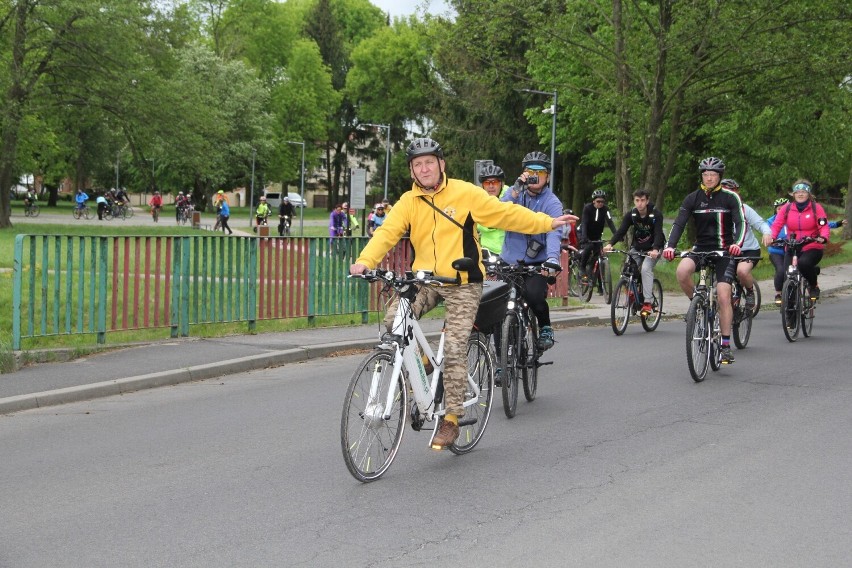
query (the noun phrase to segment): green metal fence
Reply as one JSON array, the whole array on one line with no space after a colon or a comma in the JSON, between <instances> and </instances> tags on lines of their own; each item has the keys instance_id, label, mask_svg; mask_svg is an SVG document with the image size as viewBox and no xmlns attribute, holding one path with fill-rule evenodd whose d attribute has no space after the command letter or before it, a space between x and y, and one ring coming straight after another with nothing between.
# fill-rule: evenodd
<instances>
[{"instance_id":1,"label":"green metal fence","mask_svg":"<svg viewBox=\"0 0 852 568\"><path fill-rule=\"evenodd\" d=\"M186 237L17 235L14 248L12 336L13 349L20 351L23 339L56 335L95 334L99 343L105 343L107 332L168 327L172 337L189 335L191 324L243 322L253 331L257 320L360 313L365 322L367 312L379 305L375 289L344 277L367 239L356 238L238 237L207 234ZM402 242L389 255L385 264L399 268L408 264L408 246Z\"/></svg>"}]
</instances>

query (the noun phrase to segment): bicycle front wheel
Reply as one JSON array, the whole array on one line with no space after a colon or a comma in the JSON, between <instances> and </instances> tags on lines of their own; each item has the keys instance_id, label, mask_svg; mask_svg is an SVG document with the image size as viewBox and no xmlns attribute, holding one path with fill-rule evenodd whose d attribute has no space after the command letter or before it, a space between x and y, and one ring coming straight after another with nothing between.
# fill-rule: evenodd
<instances>
[{"instance_id":1,"label":"bicycle front wheel","mask_svg":"<svg viewBox=\"0 0 852 568\"><path fill-rule=\"evenodd\" d=\"M686 315L686 346L687 360L690 373L695 382L701 382L706 378L710 357L710 324L708 320L704 297L697 293L691 301Z\"/></svg>"},{"instance_id":2,"label":"bicycle front wheel","mask_svg":"<svg viewBox=\"0 0 852 568\"><path fill-rule=\"evenodd\" d=\"M782 290L782 304L781 308L782 326L785 336L789 342L796 342L799 333L801 321L801 298L799 294L799 283L792 279L787 279L784 284Z\"/></svg>"},{"instance_id":3,"label":"bicycle front wheel","mask_svg":"<svg viewBox=\"0 0 852 568\"><path fill-rule=\"evenodd\" d=\"M527 401L531 402L535 399L537 391L538 359L540 354L538 351L537 342L539 331L536 316L528 311L528 324L525 335L523 353L525 360L522 376L524 394Z\"/></svg>"},{"instance_id":4,"label":"bicycle front wheel","mask_svg":"<svg viewBox=\"0 0 852 568\"><path fill-rule=\"evenodd\" d=\"M628 324L632 302L630 298L629 284L629 280L625 278L621 278L616 285L611 305L611 326L613 331L617 336L621 336L626 330Z\"/></svg>"},{"instance_id":5,"label":"bicycle front wheel","mask_svg":"<svg viewBox=\"0 0 852 568\"><path fill-rule=\"evenodd\" d=\"M407 391L401 373L394 380L393 371L394 353L387 349L374 351L360 365L352 377L344 401L341 423L340 438L344 460L349 471L358 481L367 482L376 480L386 472L396 456L403 437L405 416L408 403ZM389 390L393 390L391 406L386 408Z\"/></svg>"},{"instance_id":6,"label":"bicycle front wheel","mask_svg":"<svg viewBox=\"0 0 852 568\"><path fill-rule=\"evenodd\" d=\"M568 283L568 288L569 296L577 297L581 297L583 289L582 286L581 274L578 262L572 261L569 266Z\"/></svg>"},{"instance_id":7,"label":"bicycle front wheel","mask_svg":"<svg viewBox=\"0 0 852 568\"><path fill-rule=\"evenodd\" d=\"M459 436L455 442L449 446L450 451L458 455L470 452L478 443L484 433L492 408L494 384L494 364L487 338L483 333L473 332L469 338L468 347L468 381L464 400L465 414L459 421Z\"/></svg>"},{"instance_id":8,"label":"bicycle front wheel","mask_svg":"<svg viewBox=\"0 0 852 568\"><path fill-rule=\"evenodd\" d=\"M663 308L663 290L660 281L654 278L653 285L653 292L650 301L652 305L652 313L647 316L641 316L641 323L646 332L653 332L658 326L661 319ZM644 298L648 301L647 294Z\"/></svg>"},{"instance_id":9,"label":"bicycle front wheel","mask_svg":"<svg viewBox=\"0 0 852 568\"><path fill-rule=\"evenodd\" d=\"M92 218L92 214L91 210L88 206L84 208L83 213L83 214L87 220Z\"/></svg>"},{"instance_id":10,"label":"bicycle front wheel","mask_svg":"<svg viewBox=\"0 0 852 568\"><path fill-rule=\"evenodd\" d=\"M520 327L518 315L514 312L507 312L501 330L501 341L499 361L501 386L504 412L508 418L513 418L516 412L518 391L520 345L521 340L520 333Z\"/></svg>"},{"instance_id":11,"label":"bicycle front wheel","mask_svg":"<svg viewBox=\"0 0 852 568\"><path fill-rule=\"evenodd\" d=\"M811 300L810 287L806 281L803 287L802 303L801 330L804 337L810 337L812 333L815 311L815 301Z\"/></svg>"}]
</instances>

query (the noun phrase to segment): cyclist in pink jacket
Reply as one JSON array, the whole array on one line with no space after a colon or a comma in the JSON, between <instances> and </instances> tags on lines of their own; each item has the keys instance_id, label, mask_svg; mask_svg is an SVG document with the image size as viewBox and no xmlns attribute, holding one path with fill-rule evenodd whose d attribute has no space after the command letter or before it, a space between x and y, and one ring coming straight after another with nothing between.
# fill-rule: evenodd
<instances>
[{"instance_id":1,"label":"cyclist in pink jacket","mask_svg":"<svg viewBox=\"0 0 852 568\"><path fill-rule=\"evenodd\" d=\"M813 199L811 182L805 179L799 179L792 186L793 201L779 208L771 229L772 239L777 238L782 229L786 227L787 234L796 238L813 237L815 241L804 245L798 257L798 267L803 276L807 279L811 290L812 299L819 299L820 292L817 282L819 271L818 265L823 255L823 250L829 239L830 231L827 217L823 207ZM785 272L791 261L789 251L785 256Z\"/></svg>"}]
</instances>

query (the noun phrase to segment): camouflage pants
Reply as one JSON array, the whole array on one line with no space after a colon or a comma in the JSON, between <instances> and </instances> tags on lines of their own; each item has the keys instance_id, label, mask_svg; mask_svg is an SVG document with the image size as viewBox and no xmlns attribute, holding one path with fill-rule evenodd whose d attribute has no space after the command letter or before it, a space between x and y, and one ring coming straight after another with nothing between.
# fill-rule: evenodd
<instances>
[{"instance_id":1,"label":"camouflage pants","mask_svg":"<svg viewBox=\"0 0 852 568\"><path fill-rule=\"evenodd\" d=\"M472 283L460 286L448 286L440 287L422 286L412 304L412 311L417 319L435 307L442 298L446 307L445 324L444 363L443 382L447 412L461 416L465 415L463 405L467 382L468 371L467 358L468 342L478 307L483 287L481 283ZM384 318L385 328L392 332L393 321L398 305L398 299L393 300Z\"/></svg>"}]
</instances>

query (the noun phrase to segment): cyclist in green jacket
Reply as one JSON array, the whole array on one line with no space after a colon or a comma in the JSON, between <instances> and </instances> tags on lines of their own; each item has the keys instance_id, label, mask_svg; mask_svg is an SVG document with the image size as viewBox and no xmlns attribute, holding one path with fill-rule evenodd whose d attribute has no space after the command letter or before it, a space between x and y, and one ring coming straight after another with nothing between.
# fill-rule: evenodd
<instances>
[{"instance_id":1,"label":"cyclist in green jacket","mask_svg":"<svg viewBox=\"0 0 852 568\"><path fill-rule=\"evenodd\" d=\"M504 184L505 174L503 170L499 166L493 165L489 165L484 167L480 174L480 183L483 188L488 194L497 198L501 199L505 193L509 188ZM486 227L477 223L477 228L480 234L480 243L482 247L487 249L495 255L499 255L502 249L505 236L505 231L501 229Z\"/></svg>"}]
</instances>

